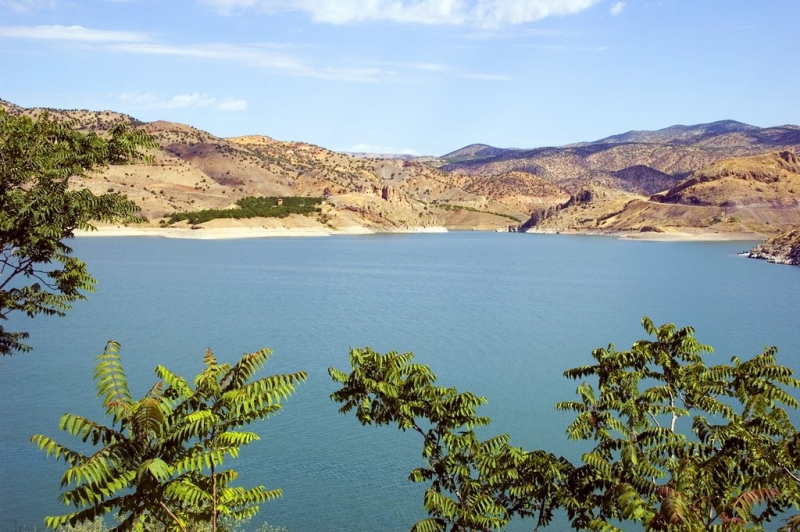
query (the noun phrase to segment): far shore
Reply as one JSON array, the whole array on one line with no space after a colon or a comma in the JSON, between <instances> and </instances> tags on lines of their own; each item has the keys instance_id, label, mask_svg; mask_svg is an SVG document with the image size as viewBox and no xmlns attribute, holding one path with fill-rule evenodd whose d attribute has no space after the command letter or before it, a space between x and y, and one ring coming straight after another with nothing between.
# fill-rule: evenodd
<instances>
[{"instance_id":1,"label":"far shore","mask_svg":"<svg viewBox=\"0 0 800 532\"><path fill-rule=\"evenodd\" d=\"M443 227L422 227L391 231L376 231L360 226L354 226L341 229L331 229L315 227L296 227L292 228L282 227L245 227L241 226L229 227L204 227L196 228L184 227L110 226L98 225L96 230L76 230L73 234L77 237L111 237L144 236L185 239L202 239L207 240L230 239L242 239L280 237L324 237L342 235L362 235L392 233L442 233L448 230Z\"/></svg>"},{"instance_id":2,"label":"far shore","mask_svg":"<svg viewBox=\"0 0 800 532\"><path fill-rule=\"evenodd\" d=\"M727 241L764 241L769 235L752 232L732 232L709 230L698 228L683 228L683 230L668 230L663 232L649 231L642 232L638 231L622 231L618 232L604 231L577 231L573 230L563 231L528 231L533 234L552 234L575 235L607 237L626 240L665 242L696 241L700 242Z\"/></svg>"},{"instance_id":3,"label":"far shore","mask_svg":"<svg viewBox=\"0 0 800 532\"><path fill-rule=\"evenodd\" d=\"M628 233L617 235L612 235L622 239L665 242L674 241L758 241L765 240L767 236L759 233L737 232L694 232L676 231L663 233L651 232L644 232Z\"/></svg>"},{"instance_id":4,"label":"far shore","mask_svg":"<svg viewBox=\"0 0 800 532\"><path fill-rule=\"evenodd\" d=\"M376 230L360 226L353 226L337 229L322 227L249 227L240 225L231 227L220 226L195 228L187 227L122 226L114 225L98 225L95 231L75 230L75 237L110 237L145 236L169 238L214 240L219 239L240 239L282 237L324 237L342 235L437 233L447 233L448 229L441 226L386 230ZM674 241L754 241L767 239L767 235L743 232L725 232L693 230L653 232L609 232L551 231L531 232L531 234L555 234L600 236L631 240L669 242Z\"/></svg>"}]
</instances>

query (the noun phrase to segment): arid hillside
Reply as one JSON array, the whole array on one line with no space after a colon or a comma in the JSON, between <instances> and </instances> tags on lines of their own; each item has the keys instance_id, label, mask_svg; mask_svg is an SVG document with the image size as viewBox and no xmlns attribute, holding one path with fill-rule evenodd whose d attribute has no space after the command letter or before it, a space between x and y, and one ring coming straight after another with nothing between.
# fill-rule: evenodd
<instances>
[{"instance_id":1,"label":"arid hillside","mask_svg":"<svg viewBox=\"0 0 800 532\"><path fill-rule=\"evenodd\" d=\"M123 192L141 206L144 215L155 224L174 212L207 209L225 209L246 196L295 196L326 197L326 203L314 222L323 227L345 229L357 227L382 231L424 230L429 227L449 226L464 229L485 229L496 230L518 225L529 217L531 205L561 202L567 195L547 182L517 190L497 184L503 179L488 175L485 185L478 176L465 179L420 162L403 158L365 157L339 153L306 143L278 141L265 136L249 136L224 139L187 125L161 121L145 123L127 115L106 111L24 109L9 103L0 101L9 113L37 116L46 111L57 119L72 122L78 129L101 133L119 122L143 129L158 142L159 148L150 151L153 163L111 167L89 180L75 181L74 186L87 188L96 193Z\"/></svg>"},{"instance_id":2,"label":"arid hillside","mask_svg":"<svg viewBox=\"0 0 800 532\"><path fill-rule=\"evenodd\" d=\"M446 227L452 229L615 232L659 232L681 230L773 234L800 222L800 181L796 154L800 149L800 129L795 125L764 129L732 121L694 126L675 126L657 131L634 131L593 142L529 150L510 150L475 144L437 159L343 154L302 142L279 141L265 136L221 138L188 125L161 121L146 123L124 114L108 111L25 109L0 99L0 106L11 114L37 116L45 112L84 131L103 133L119 122L145 130L159 143L151 152L152 163L110 167L87 180L74 180L73 186L87 188L98 194L116 192L125 194L140 206L143 214L153 226L176 225L186 227L188 222L174 222L171 213L234 208L237 201L250 196L325 198L323 205L310 215L293 215L281 220L252 219L235 221L235 225L354 231L418 231ZM234 223L216 219L214 226Z\"/></svg>"},{"instance_id":3,"label":"arid hillside","mask_svg":"<svg viewBox=\"0 0 800 532\"><path fill-rule=\"evenodd\" d=\"M800 163L794 151L783 151L759 156L727 159L711 164L697 171L688 179L664 193L653 196L655 201L688 205L708 205L725 207L733 209L751 206L768 206L778 208L797 208L800 203Z\"/></svg>"},{"instance_id":4,"label":"arid hillside","mask_svg":"<svg viewBox=\"0 0 800 532\"><path fill-rule=\"evenodd\" d=\"M561 147L539 148L530 150L502 149L484 145L472 145L443 156L439 164L442 169L453 172L473 175L498 174L519 170L530 172L559 185L574 193L589 184L597 185L645 195L650 195L670 188L700 168L724 158L756 155L788 149L800 149L800 126L788 126L761 128L733 121L724 121L692 126L674 126L656 131L633 131L592 142L574 144Z\"/></svg>"},{"instance_id":5,"label":"arid hillside","mask_svg":"<svg viewBox=\"0 0 800 532\"><path fill-rule=\"evenodd\" d=\"M557 208L535 214L528 226L537 231L651 232L661 232L703 230L707 232L772 234L800 224L800 163L794 151L787 150L764 155L732 158L718 161L702 168L680 183L666 191L649 197L625 196L618 191L588 187Z\"/></svg>"}]
</instances>

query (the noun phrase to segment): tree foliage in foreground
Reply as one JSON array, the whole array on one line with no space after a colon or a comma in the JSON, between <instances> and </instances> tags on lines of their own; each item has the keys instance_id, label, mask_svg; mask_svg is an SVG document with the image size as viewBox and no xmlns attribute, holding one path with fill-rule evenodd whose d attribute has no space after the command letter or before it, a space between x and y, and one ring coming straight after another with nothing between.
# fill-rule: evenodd
<instances>
[{"instance_id":1,"label":"tree foliage in foreground","mask_svg":"<svg viewBox=\"0 0 800 532\"><path fill-rule=\"evenodd\" d=\"M81 291L92 291L95 281L89 274L84 263L72 255L72 249L63 242L72 237L76 229L93 229L91 222L135 221L138 209L135 204L120 194L96 195L87 190L69 190L69 179L85 177L93 171L110 164L122 164L147 158L140 150L154 145L154 141L142 131L128 129L122 123L111 129L106 137L78 132L69 124L55 121L45 114L34 120L26 116L15 117L0 108L0 321L6 321L11 312L21 312L31 317L41 314L62 315L71 308L70 303L85 297ZM31 349L23 342L29 333L8 331L0 323L0 354L6 355Z\"/></svg>"},{"instance_id":2,"label":"tree foliage in foreground","mask_svg":"<svg viewBox=\"0 0 800 532\"><path fill-rule=\"evenodd\" d=\"M489 425L489 418L477 415L476 408L487 401L469 392L459 393L456 389L435 386L436 377L427 366L414 363L412 353L400 354L393 352L381 355L368 348L350 350L351 374L346 374L334 368L329 369L330 376L343 387L330 397L342 405L339 411L345 413L354 410L357 418L364 425L396 425L400 430L417 432L422 437L422 455L425 465L410 472L409 480L428 484L424 499L424 506L430 517L415 524L411 532L429 532L449 530L496 530L506 525L514 515L537 517L537 526L547 524L552 518L553 500L558 498L559 486L570 466L567 462L542 451L528 452L510 446L508 434L481 440L474 430Z\"/></svg>"},{"instance_id":3,"label":"tree foliage in foreground","mask_svg":"<svg viewBox=\"0 0 800 532\"><path fill-rule=\"evenodd\" d=\"M79 524L72 526L68 525L57 528L55 532L111 532L111 528L105 523L103 519L99 518L95 520ZM255 528L254 532L290 532L286 527L273 525L265 522ZM245 532L245 530L253 530L249 527L245 528L249 523L242 521L237 521L230 523L226 523L226 528L227 532ZM198 523L189 529L189 532L210 532L211 529L209 523ZM164 527L154 527L152 528L144 528L143 532L161 532Z\"/></svg>"},{"instance_id":4,"label":"tree foliage in foreground","mask_svg":"<svg viewBox=\"0 0 800 532\"><path fill-rule=\"evenodd\" d=\"M613 345L593 351L594 364L565 371L567 378L582 380L577 389L578 400L559 403L557 409L577 414L567 431L570 439L590 441L593 446L577 465L541 450L528 451L510 446L507 434L481 440L473 430L491 423L475 411L486 399L435 385L436 377L427 366L412 363L412 353L380 355L368 348L350 350L351 373L332 368L328 371L341 388L332 395L343 413L354 411L361 424L390 425L422 435L425 466L411 471L410 480L429 484L423 504L431 517L413 525L412 532L499 530L515 517L534 517L534 530L549 523L555 510L565 510L575 530L619 531L620 522L634 522L646 530L693 531L763 530L763 525L778 516L784 520L783 532L800 532L800 516L784 517L800 507L800 434L790 421L787 409L797 409L797 400L792 394L800 385L790 369L776 363L776 348L770 348L746 362L734 357L730 364L706 365L703 355L712 349L697 342L692 327L677 329L672 323L657 327L645 316L642 327L654 339L635 342L629 351L618 352Z\"/></svg>"},{"instance_id":5,"label":"tree foliage in foreground","mask_svg":"<svg viewBox=\"0 0 800 532\"><path fill-rule=\"evenodd\" d=\"M227 457L236 458L243 447L260 438L255 433L241 430L246 424L265 419L281 409L281 401L289 397L306 377L304 372L264 377L253 380L255 374L265 363L272 352L267 349L244 355L235 365L219 363L209 349L204 358L205 368L191 383L162 366L155 368L160 381L141 399L133 401L120 360L118 343L110 342L98 358L95 376L97 391L111 423L107 426L73 414L65 414L60 420L60 429L97 448L89 454L69 448L44 435L36 435L31 440L48 455L64 461L68 467L62 478L61 501L75 509L72 513L45 519L47 526L52 528L89 522L111 512L119 522L114 531L153 529L188 531L203 523L210 524L211 532L215 532L221 519L236 521L253 517L262 503L280 496L281 489L268 490L262 486L247 489L233 485L237 471L223 466Z\"/></svg>"},{"instance_id":6,"label":"tree foliage in foreground","mask_svg":"<svg viewBox=\"0 0 800 532\"><path fill-rule=\"evenodd\" d=\"M672 323L657 327L647 318L642 319L645 331L656 339L636 341L629 351L619 352L613 346L593 351L594 364L567 370L566 377L583 380L577 390L579 401L558 403L557 408L578 414L568 429L569 439L594 441L594 448L582 457L583 464L569 477L564 504L576 529L614 530L614 520L639 522L647 530L756 530L779 514L798 508L800 501L800 435L789 418L786 408L797 409L798 401L792 394L800 385L789 368L777 365L774 346L745 362L734 356L730 364L707 366L702 355L712 349L697 342L692 327L677 329ZM786 530L797 530L796 518L787 522Z\"/></svg>"}]
</instances>

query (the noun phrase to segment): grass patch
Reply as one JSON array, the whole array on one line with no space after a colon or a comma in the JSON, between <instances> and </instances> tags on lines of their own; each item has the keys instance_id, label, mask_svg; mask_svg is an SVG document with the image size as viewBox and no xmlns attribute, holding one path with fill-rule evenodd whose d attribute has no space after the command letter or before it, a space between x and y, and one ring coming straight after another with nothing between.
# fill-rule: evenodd
<instances>
[{"instance_id":1,"label":"grass patch","mask_svg":"<svg viewBox=\"0 0 800 532\"><path fill-rule=\"evenodd\" d=\"M167 220L169 224L186 221L193 225L202 223L217 219L241 219L259 217L275 217L282 218L292 214L310 215L318 211L319 207L323 200L322 198L308 197L266 197L250 196L236 201L237 207L226 209L208 209L191 212L180 212L172 213Z\"/></svg>"}]
</instances>

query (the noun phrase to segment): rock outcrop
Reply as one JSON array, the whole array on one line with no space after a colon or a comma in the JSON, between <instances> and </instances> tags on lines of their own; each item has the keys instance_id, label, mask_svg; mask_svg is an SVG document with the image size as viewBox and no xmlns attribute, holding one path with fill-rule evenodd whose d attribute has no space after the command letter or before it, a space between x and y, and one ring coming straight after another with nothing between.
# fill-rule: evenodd
<instances>
[{"instance_id":1,"label":"rock outcrop","mask_svg":"<svg viewBox=\"0 0 800 532\"><path fill-rule=\"evenodd\" d=\"M772 237L765 242L753 248L747 255L751 258L762 259L777 264L800 265L800 225L790 230Z\"/></svg>"}]
</instances>

